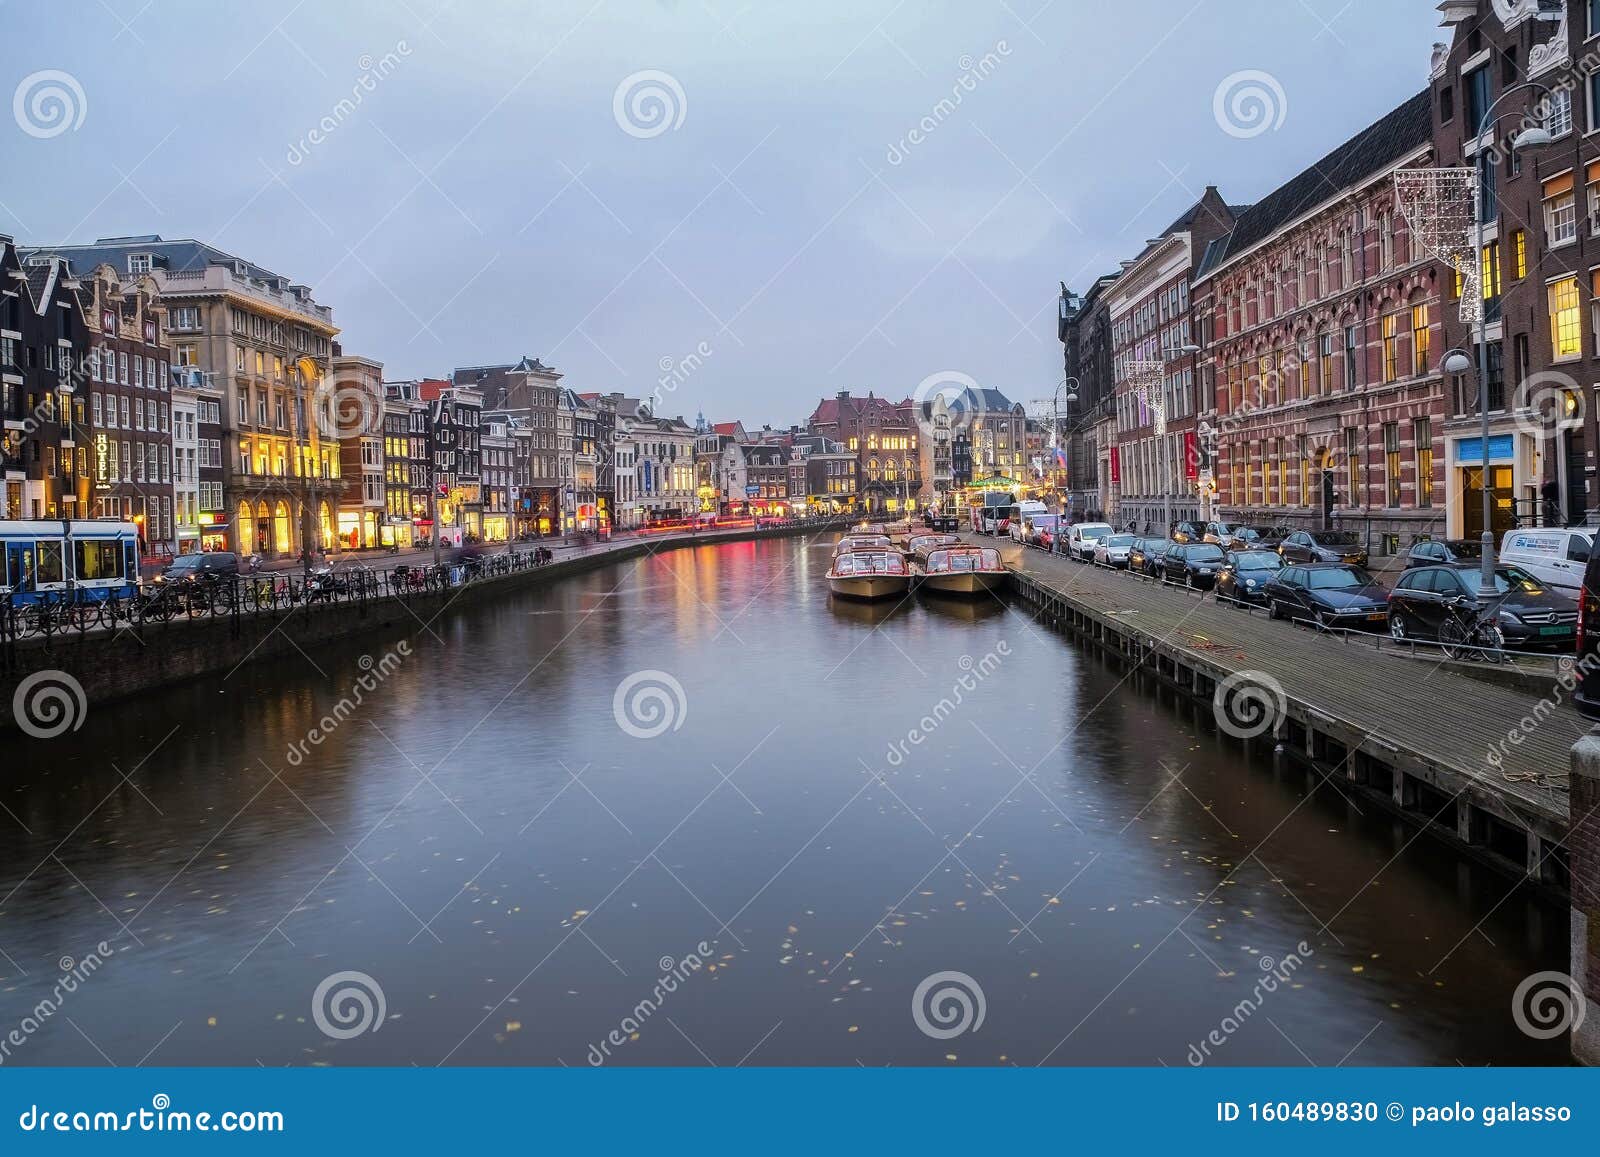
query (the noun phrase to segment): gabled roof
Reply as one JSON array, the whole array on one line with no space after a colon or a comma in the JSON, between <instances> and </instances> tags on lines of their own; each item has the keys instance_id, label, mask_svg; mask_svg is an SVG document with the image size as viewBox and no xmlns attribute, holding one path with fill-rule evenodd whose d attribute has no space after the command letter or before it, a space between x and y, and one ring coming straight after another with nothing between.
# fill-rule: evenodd
<instances>
[{"instance_id":1,"label":"gabled roof","mask_svg":"<svg viewBox=\"0 0 1600 1157\"><path fill-rule=\"evenodd\" d=\"M1236 222L1232 233L1209 246L1197 275L1197 280L1251 249L1347 189L1356 187L1432 141L1432 111L1430 90L1424 89L1255 203Z\"/></svg>"},{"instance_id":2,"label":"gabled roof","mask_svg":"<svg viewBox=\"0 0 1600 1157\"><path fill-rule=\"evenodd\" d=\"M166 240L154 234L101 238L90 244L33 247L25 251L28 255L43 254L58 254L66 258L74 271L86 273L102 263L110 264L120 272L126 273L126 256L135 253L150 253L154 268L172 271L203 270L211 265L242 266L247 277L256 280L274 280L289 285L289 279L213 246L191 239Z\"/></svg>"}]
</instances>

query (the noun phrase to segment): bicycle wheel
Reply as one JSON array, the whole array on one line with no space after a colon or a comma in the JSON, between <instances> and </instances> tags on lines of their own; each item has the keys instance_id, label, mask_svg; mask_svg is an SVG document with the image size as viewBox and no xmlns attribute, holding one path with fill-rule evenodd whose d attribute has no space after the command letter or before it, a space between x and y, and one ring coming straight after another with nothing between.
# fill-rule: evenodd
<instances>
[{"instance_id":1,"label":"bicycle wheel","mask_svg":"<svg viewBox=\"0 0 1600 1157\"><path fill-rule=\"evenodd\" d=\"M1467 630L1459 620L1452 617L1445 620L1440 628L1439 636L1442 647L1447 657L1456 660L1468 659L1476 657L1476 650L1470 645Z\"/></svg>"}]
</instances>

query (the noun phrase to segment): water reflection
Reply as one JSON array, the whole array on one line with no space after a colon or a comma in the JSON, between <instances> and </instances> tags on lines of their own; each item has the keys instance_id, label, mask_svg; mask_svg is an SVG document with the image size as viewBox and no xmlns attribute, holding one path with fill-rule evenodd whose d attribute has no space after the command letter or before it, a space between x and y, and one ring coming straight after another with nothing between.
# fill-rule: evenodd
<instances>
[{"instance_id":1,"label":"water reflection","mask_svg":"<svg viewBox=\"0 0 1600 1157\"><path fill-rule=\"evenodd\" d=\"M341 650L249 665L235 675L96 710L80 732L49 742L18 740L0 786L10 836L0 847L0 1008L30 1009L54 981L56 962L106 941L115 953L65 1010L92 1041L53 1017L7 1063L148 1064L578 1064L627 1017L638 1021L605 1063L720 1064L1183 1063L1278 961L1305 943L1304 968L1207 1058L1221 1064L1563 1063L1564 1041L1532 1041L1514 1028L1509 995L1529 972L1566 966L1566 916L1292 765L1254 759L1212 731L1206 709L1036 627L1021 608L923 597L867 605L828 597L825 550L794 541L703 548L630 561L551 588L461 607L427 626ZM329 974L354 970L382 985L389 1014L380 1032L334 1041L315 1024L311 995ZM950 1040L927 1036L910 1013L919 982L949 970L970 976L987 997L983 1028ZM630 730L618 725L617 688L643 672L664 692ZM339 707L381 654L403 638L414 652L352 711ZM639 1004L704 942L705 962L642 1018Z\"/></svg>"}]
</instances>

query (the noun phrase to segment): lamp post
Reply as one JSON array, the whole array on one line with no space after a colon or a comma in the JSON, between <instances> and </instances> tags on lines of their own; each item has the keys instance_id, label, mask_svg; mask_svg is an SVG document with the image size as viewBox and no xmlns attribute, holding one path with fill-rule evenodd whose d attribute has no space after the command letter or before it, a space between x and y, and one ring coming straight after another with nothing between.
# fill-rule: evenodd
<instances>
[{"instance_id":1,"label":"lamp post","mask_svg":"<svg viewBox=\"0 0 1600 1157\"><path fill-rule=\"evenodd\" d=\"M1494 545L1491 524L1492 503L1489 481L1490 459L1487 396L1487 310L1482 299L1486 286L1483 236L1485 221L1492 206L1498 218L1498 193L1487 189L1484 174L1488 152L1482 139L1504 114L1496 114L1495 110L1507 97L1522 91L1539 91L1547 98L1553 95L1549 87L1537 82L1524 82L1505 89L1485 110L1480 118L1474 143L1477 150L1475 161L1475 249L1478 268L1476 336L1480 427L1480 476L1482 507L1480 590L1484 598L1494 594ZM1532 148L1551 143L1551 134L1541 125L1529 125L1511 141L1512 149ZM1464 374L1471 365L1471 360L1461 349L1447 351L1441 364L1446 373ZM1485 205L1482 200L1486 193L1495 199Z\"/></svg>"}]
</instances>

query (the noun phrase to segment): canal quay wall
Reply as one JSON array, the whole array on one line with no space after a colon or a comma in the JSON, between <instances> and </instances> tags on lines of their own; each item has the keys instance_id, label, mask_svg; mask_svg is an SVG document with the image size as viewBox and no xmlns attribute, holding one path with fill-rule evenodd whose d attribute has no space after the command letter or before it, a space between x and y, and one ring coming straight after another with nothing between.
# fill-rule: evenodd
<instances>
[{"instance_id":1,"label":"canal quay wall","mask_svg":"<svg viewBox=\"0 0 1600 1157\"><path fill-rule=\"evenodd\" d=\"M550 584L584 572L653 553L712 544L824 533L844 527L845 522L723 531L619 540L540 566L479 578L461 585L329 603L301 603L275 610L186 616L82 633L71 631L10 641L0 680L0 730L18 728L17 704L42 693L79 699L69 710L79 719L88 707L196 679L226 675L247 663L315 650L365 635L399 637L420 632L438 616L498 593Z\"/></svg>"},{"instance_id":2,"label":"canal quay wall","mask_svg":"<svg viewBox=\"0 0 1600 1157\"><path fill-rule=\"evenodd\" d=\"M1245 612L1191 592L1046 553L1018 548L1007 554L1017 592L1043 622L1088 642L1211 707L1220 732L1282 750L1334 781L1347 793L1362 795L1472 856L1558 896L1574 891L1568 836L1569 728L1565 721L1545 723L1555 711L1572 712L1570 704L1551 706L1525 689L1497 686L1363 647L1341 645L1336 637Z\"/></svg>"}]
</instances>

